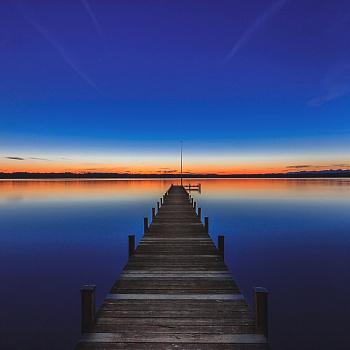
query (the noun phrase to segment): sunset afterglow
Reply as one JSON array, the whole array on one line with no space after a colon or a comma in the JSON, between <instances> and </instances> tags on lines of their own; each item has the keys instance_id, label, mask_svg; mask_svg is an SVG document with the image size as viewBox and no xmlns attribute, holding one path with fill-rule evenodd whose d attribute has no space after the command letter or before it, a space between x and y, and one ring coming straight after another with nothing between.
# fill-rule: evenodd
<instances>
[{"instance_id":1,"label":"sunset afterglow","mask_svg":"<svg viewBox=\"0 0 350 350\"><path fill-rule=\"evenodd\" d=\"M180 172L180 140L183 140L184 173L219 174L249 174L350 169L350 127L349 123L350 87L349 2L288 0L248 1L100 1L92 0L70 2L13 0L2 3L1 24L0 148L0 172L49 172L147 174L173 174Z\"/></svg>"}]
</instances>

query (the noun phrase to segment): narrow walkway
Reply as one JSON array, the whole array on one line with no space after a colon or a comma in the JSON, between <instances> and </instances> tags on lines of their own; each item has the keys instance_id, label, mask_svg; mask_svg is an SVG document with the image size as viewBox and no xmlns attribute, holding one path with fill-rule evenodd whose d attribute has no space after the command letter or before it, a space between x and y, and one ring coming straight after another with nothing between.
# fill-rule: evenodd
<instances>
[{"instance_id":1,"label":"narrow walkway","mask_svg":"<svg viewBox=\"0 0 350 350\"><path fill-rule=\"evenodd\" d=\"M253 316L222 258L188 198L188 194L182 186L172 186L169 190L164 202L108 295L97 312L94 324L87 329L75 350L86 349L215 349L270 349L265 336L256 332Z\"/></svg>"}]
</instances>

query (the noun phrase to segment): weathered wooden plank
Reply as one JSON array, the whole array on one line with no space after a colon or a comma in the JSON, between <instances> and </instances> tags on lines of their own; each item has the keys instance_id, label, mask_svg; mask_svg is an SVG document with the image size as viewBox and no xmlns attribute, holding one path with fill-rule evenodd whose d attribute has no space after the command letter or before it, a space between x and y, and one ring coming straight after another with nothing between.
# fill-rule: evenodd
<instances>
[{"instance_id":1,"label":"weathered wooden plank","mask_svg":"<svg viewBox=\"0 0 350 350\"><path fill-rule=\"evenodd\" d=\"M221 327L230 326L253 326L254 324L253 319L248 319L244 320L236 318L211 318L179 317L144 317L140 318L128 317L98 317L95 322L95 325L102 324L114 324L137 325L138 328L140 325L149 326L156 326L168 328L172 328L176 326L187 326L185 327L196 326L200 327L215 326Z\"/></svg>"},{"instance_id":2,"label":"weathered wooden plank","mask_svg":"<svg viewBox=\"0 0 350 350\"><path fill-rule=\"evenodd\" d=\"M233 279L229 271L208 271L190 272L186 270L181 271L174 271L160 270L156 271L150 270L128 270L120 273L119 279L128 278L172 278L176 277L187 278L202 278L206 277L215 278L226 278Z\"/></svg>"},{"instance_id":3,"label":"weathered wooden plank","mask_svg":"<svg viewBox=\"0 0 350 350\"><path fill-rule=\"evenodd\" d=\"M143 300L141 301L150 300L156 300L157 302L163 300L181 300L184 306L184 301L189 300L214 300L217 302L225 300L239 300L244 299L243 294L191 294L185 295L175 294L108 294L105 300Z\"/></svg>"},{"instance_id":4,"label":"weathered wooden plank","mask_svg":"<svg viewBox=\"0 0 350 350\"><path fill-rule=\"evenodd\" d=\"M185 318L199 319L206 320L209 316L202 310L186 311L188 310L170 310L162 312L156 309L154 310L140 310L136 311L130 310L125 311L111 310L102 310L97 313L97 318L135 318L139 319L146 318L176 318L174 317ZM250 325L255 323L252 319L248 309L244 311L224 311L211 316L217 319L235 318L237 319L236 324L243 325Z\"/></svg>"},{"instance_id":5,"label":"weathered wooden plank","mask_svg":"<svg viewBox=\"0 0 350 350\"><path fill-rule=\"evenodd\" d=\"M194 342L198 344L206 343L210 342L220 344L220 343L233 344L263 344L267 343L265 336L258 334L180 334L182 333L168 335L160 333L156 338L152 334L148 334L144 332L131 334L127 333L120 333L114 332L112 333L84 333L80 342L108 343L125 342L156 343L161 343L165 342L178 343L192 343Z\"/></svg>"},{"instance_id":6,"label":"weathered wooden plank","mask_svg":"<svg viewBox=\"0 0 350 350\"><path fill-rule=\"evenodd\" d=\"M172 349L191 350L214 350L218 349L225 350L270 350L269 344L226 344L222 344L208 343L204 344L188 343L152 343L151 348L153 350L168 350ZM84 349L89 350L150 350L150 343L125 343L121 342L115 343L84 343L82 342L77 345L76 350L80 350Z\"/></svg>"},{"instance_id":7,"label":"weathered wooden plank","mask_svg":"<svg viewBox=\"0 0 350 350\"><path fill-rule=\"evenodd\" d=\"M174 333L179 334L212 334L254 334L255 330L254 325L203 325L180 325L174 324L170 325L156 324L148 325L142 324L142 331L148 334L152 334L155 338L160 334L170 334ZM140 332L140 324L134 323L131 320L130 323L98 323L88 332L105 333L111 333L115 332L119 333L123 333L127 332L132 333ZM113 319L117 321L117 318Z\"/></svg>"}]
</instances>

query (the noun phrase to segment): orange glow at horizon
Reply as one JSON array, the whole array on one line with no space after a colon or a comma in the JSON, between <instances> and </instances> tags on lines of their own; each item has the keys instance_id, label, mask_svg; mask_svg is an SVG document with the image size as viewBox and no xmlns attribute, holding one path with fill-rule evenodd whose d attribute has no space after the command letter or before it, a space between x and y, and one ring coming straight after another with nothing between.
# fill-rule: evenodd
<instances>
[{"instance_id":1,"label":"orange glow at horizon","mask_svg":"<svg viewBox=\"0 0 350 350\"><path fill-rule=\"evenodd\" d=\"M166 174L180 175L180 165L177 159L164 157L146 157L138 159L131 158L125 158L113 159L112 157L101 159L97 157L90 159L86 157L63 158L50 160L43 158L19 158L14 157L0 159L0 172L8 173L17 172L42 173L63 173L67 172L76 173L109 173L132 174L157 174L161 175ZM185 159L183 167L183 175L190 174L215 174L222 175L239 174L237 175L252 174L283 173L303 170L310 171L315 171L333 169L344 169L348 168L341 159L332 161L328 159L322 161L315 159L299 159L296 157L255 157L251 156L235 158L225 157L214 157L206 158L198 158L194 157ZM338 166L334 165L339 162Z\"/></svg>"},{"instance_id":2,"label":"orange glow at horizon","mask_svg":"<svg viewBox=\"0 0 350 350\"><path fill-rule=\"evenodd\" d=\"M133 174L175 174L180 175L180 169L175 168L158 170L155 166L133 167L116 167L108 166L91 169L78 164L67 166L57 165L53 164L42 166L35 165L27 166L2 166L0 172L10 173L15 172L42 173L63 173L67 172L74 173L110 173ZM245 165L244 167L225 166L219 167L191 166L189 170L184 167L183 171L183 175L190 174L217 174L221 175L238 174L250 174L281 173L288 171L283 166L277 167L267 167L249 166Z\"/></svg>"},{"instance_id":3,"label":"orange glow at horizon","mask_svg":"<svg viewBox=\"0 0 350 350\"><path fill-rule=\"evenodd\" d=\"M180 170L155 170L158 169L153 167L143 168L136 167L134 168L103 167L95 169L87 169L84 167L78 165L69 167L62 167L53 165L54 166L37 166L23 167L25 166L17 167L1 167L0 172L7 173L25 172L30 173L72 173L76 174L87 173L108 173L131 174L141 174L147 175L151 174L158 175L164 175L169 174L180 175ZM191 167L190 171L183 169L183 176L194 174L211 175L209 174L226 175L235 174L240 175L280 173L284 173L296 171L316 171L334 169L336 168L331 165L320 168L319 166L296 169L286 169L286 166L274 167L269 166L263 167L252 166L243 168L235 167L222 167L218 168L210 167ZM335 169L342 169L340 166Z\"/></svg>"}]
</instances>

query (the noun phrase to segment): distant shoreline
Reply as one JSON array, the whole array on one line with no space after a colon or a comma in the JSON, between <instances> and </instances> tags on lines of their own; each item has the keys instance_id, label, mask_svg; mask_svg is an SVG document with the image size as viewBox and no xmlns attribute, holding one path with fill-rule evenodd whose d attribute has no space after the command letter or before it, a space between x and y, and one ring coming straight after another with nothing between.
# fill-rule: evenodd
<instances>
[{"instance_id":1,"label":"distant shoreline","mask_svg":"<svg viewBox=\"0 0 350 350\"><path fill-rule=\"evenodd\" d=\"M85 173L81 174L69 173L33 173L20 172L16 173L0 173L0 179L177 179L181 178L179 174L129 174L107 173ZM260 174L233 174L229 175L209 174L184 174L182 179L199 179L212 178L216 179L233 178L350 178L350 171L331 171L329 172L306 172L290 173L282 174L284 173Z\"/></svg>"}]
</instances>

